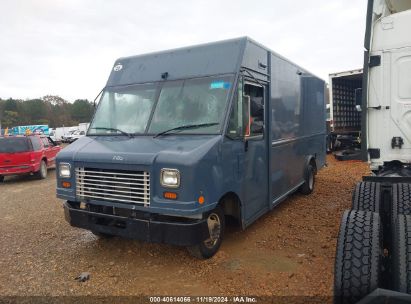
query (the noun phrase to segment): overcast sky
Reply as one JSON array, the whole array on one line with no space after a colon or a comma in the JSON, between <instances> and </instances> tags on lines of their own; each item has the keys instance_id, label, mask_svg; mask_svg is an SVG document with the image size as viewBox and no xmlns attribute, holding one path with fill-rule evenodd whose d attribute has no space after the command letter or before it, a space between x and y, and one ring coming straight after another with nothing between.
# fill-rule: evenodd
<instances>
[{"instance_id":1,"label":"overcast sky","mask_svg":"<svg viewBox=\"0 0 411 304\"><path fill-rule=\"evenodd\" d=\"M151 1L129 0L0 0L0 98L37 98L48 94L60 96L70 101L83 98L92 100L104 86L116 58L237 37L248 36L263 44L326 80L329 73L353 69L362 67L363 40L365 28L366 0L254 0L250 1L236 0L163 0Z\"/></svg>"}]
</instances>

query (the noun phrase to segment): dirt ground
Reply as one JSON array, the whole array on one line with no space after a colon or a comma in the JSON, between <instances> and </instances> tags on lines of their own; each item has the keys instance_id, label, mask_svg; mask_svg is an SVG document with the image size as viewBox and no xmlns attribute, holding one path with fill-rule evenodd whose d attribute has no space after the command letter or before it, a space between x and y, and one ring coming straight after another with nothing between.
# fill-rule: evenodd
<instances>
[{"instance_id":1,"label":"dirt ground","mask_svg":"<svg viewBox=\"0 0 411 304\"><path fill-rule=\"evenodd\" d=\"M132 295L184 295L323 296L332 296L332 291L335 248L341 213L350 206L352 188L367 172L367 164L356 162L339 162L329 155L328 166L319 172L314 193L309 196L295 194L253 224L244 232L235 227L229 227L220 250L211 260L198 260L192 257L182 248L159 244L152 244L117 238L100 240L88 231L71 227L64 220L62 202L55 197L55 171L51 170L47 179L41 181L26 177L6 178L5 183L0 185L0 296L28 295L45 296L97 295L101 296ZM90 280L80 283L74 280L82 271L91 273Z\"/></svg>"}]
</instances>

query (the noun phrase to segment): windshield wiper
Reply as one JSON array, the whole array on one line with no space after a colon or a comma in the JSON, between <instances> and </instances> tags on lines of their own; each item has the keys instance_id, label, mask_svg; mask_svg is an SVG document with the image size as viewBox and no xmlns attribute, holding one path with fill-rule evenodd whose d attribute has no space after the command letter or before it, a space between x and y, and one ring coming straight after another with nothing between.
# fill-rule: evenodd
<instances>
[{"instance_id":1,"label":"windshield wiper","mask_svg":"<svg viewBox=\"0 0 411 304\"><path fill-rule=\"evenodd\" d=\"M120 133L129 137L129 138L133 138L133 134L126 132L122 130L116 128L102 127L93 127L90 129L103 130L108 130L120 132ZM93 135L99 135L97 134L90 134Z\"/></svg>"},{"instance_id":2,"label":"windshield wiper","mask_svg":"<svg viewBox=\"0 0 411 304\"><path fill-rule=\"evenodd\" d=\"M203 127L207 127L216 125L220 124L215 122L216 123L207 123L199 124L185 125L181 126L166 130L155 135L154 138L155 138L168 133L172 131L182 130L189 129L194 129Z\"/></svg>"}]
</instances>

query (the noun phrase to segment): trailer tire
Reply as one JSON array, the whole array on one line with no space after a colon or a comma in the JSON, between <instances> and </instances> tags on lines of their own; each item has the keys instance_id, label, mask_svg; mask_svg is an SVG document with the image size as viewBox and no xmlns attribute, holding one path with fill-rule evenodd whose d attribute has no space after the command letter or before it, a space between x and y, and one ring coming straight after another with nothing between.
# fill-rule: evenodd
<instances>
[{"instance_id":1,"label":"trailer tire","mask_svg":"<svg viewBox=\"0 0 411 304\"><path fill-rule=\"evenodd\" d=\"M382 253L381 227L379 214L368 211L346 210L342 217L337 246L334 283L334 303L355 303L378 287L380 282L381 261Z\"/></svg>"},{"instance_id":2,"label":"trailer tire","mask_svg":"<svg viewBox=\"0 0 411 304\"><path fill-rule=\"evenodd\" d=\"M400 183L396 184L393 184L392 191L393 191L392 210L392 224L395 225L396 220L399 215L402 214L407 215L411 215L411 184L405 183Z\"/></svg>"},{"instance_id":3,"label":"trailer tire","mask_svg":"<svg viewBox=\"0 0 411 304\"><path fill-rule=\"evenodd\" d=\"M210 258L216 254L220 247L224 235L225 225L225 217L221 207L219 206L210 212L209 212L207 220L209 224L210 234L210 238L204 241L197 245L193 246L187 247L188 252L193 256L200 259L206 259ZM219 230L217 238L213 240L211 234L212 233L211 229L213 229L216 228ZM211 224L215 225L212 228Z\"/></svg>"},{"instance_id":4,"label":"trailer tire","mask_svg":"<svg viewBox=\"0 0 411 304\"><path fill-rule=\"evenodd\" d=\"M311 194L313 192L315 183L315 169L312 163L309 163L306 168L305 173L304 179L305 179L304 183L300 188L299 190L302 194L307 195Z\"/></svg>"},{"instance_id":5,"label":"trailer tire","mask_svg":"<svg viewBox=\"0 0 411 304\"><path fill-rule=\"evenodd\" d=\"M411 216L407 215L399 214L394 226L393 235L393 249L392 258L393 278L394 290L407 293L411 293Z\"/></svg>"},{"instance_id":6,"label":"trailer tire","mask_svg":"<svg viewBox=\"0 0 411 304\"><path fill-rule=\"evenodd\" d=\"M381 208L380 187L380 183L372 182L358 182L353 192L352 199L352 210L367 211L375 212L379 213Z\"/></svg>"}]
</instances>

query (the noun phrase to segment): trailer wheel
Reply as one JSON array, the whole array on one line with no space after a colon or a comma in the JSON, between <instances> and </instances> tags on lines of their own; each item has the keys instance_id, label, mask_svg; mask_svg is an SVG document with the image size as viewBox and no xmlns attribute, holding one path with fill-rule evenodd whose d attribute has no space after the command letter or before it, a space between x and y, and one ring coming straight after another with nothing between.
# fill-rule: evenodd
<instances>
[{"instance_id":1,"label":"trailer wheel","mask_svg":"<svg viewBox=\"0 0 411 304\"><path fill-rule=\"evenodd\" d=\"M382 250L381 229L380 218L379 214L368 211L348 210L343 213L337 246L334 283L334 303L355 303L379 286L380 278Z\"/></svg>"},{"instance_id":2,"label":"trailer wheel","mask_svg":"<svg viewBox=\"0 0 411 304\"><path fill-rule=\"evenodd\" d=\"M393 249L392 258L393 278L394 290L407 293L411 293L411 216L407 215L399 214L397 219L395 223L393 237Z\"/></svg>"},{"instance_id":3,"label":"trailer wheel","mask_svg":"<svg viewBox=\"0 0 411 304\"><path fill-rule=\"evenodd\" d=\"M305 181L303 185L299 189L302 194L307 195L312 193L314 188L315 182L315 170L314 166L310 163L306 168L305 175Z\"/></svg>"},{"instance_id":4,"label":"trailer wheel","mask_svg":"<svg viewBox=\"0 0 411 304\"><path fill-rule=\"evenodd\" d=\"M356 186L353 192L352 201L352 210L368 211L375 212L380 212L381 205L380 192L380 183L372 182L359 182Z\"/></svg>"},{"instance_id":5,"label":"trailer wheel","mask_svg":"<svg viewBox=\"0 0 411 304\"><path fill-rule=\"evenodd\" d=\"M402 214L407 215L411 215L411 184L405 183L399 183L397 184L393 184L393 188L392 186L393 191L392 210L392 224L395 225L396 220L398 216L398 215Z\"/></svg>"},{"instance_id":6,"label":"trailer wheel","mask_svg":"<svg viewBox=\"0 0 411 304\"><path fill-rule=\"evenodd\" d=\"M221 208L217 207L208 214L207 221L210 234L210 238L197 245L193 246L187 248L190 254L195 257L201 259L207 259L212 257L217 252L220 247L224 233L225 227L225 221L224 214Z\"/></svg>"}]
</instances>

